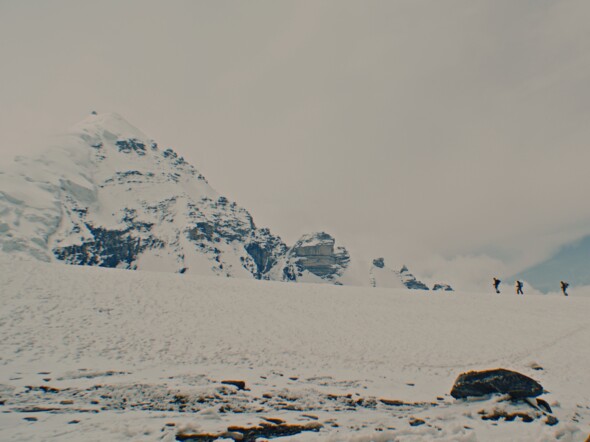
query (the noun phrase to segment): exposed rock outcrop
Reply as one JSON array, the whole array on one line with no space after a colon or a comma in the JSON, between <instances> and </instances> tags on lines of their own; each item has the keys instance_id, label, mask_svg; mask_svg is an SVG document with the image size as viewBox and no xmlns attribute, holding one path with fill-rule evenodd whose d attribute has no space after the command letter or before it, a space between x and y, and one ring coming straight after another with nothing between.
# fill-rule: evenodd
<instances>
[{"instance_id":1,"label":"exposed rock outcrop","mask_svg":"<svg viewBox=\"0 0 590 442\"><path fill-rule=\"evenodd\" d=\"M318 282L322 281L337 282L337 278L342 274L349 264L350 256L347 250L343 247L335 247L335 238L324 232L319 232L304 235L287 251L286 255L273 270L273 279L281 279L287 281L295 281Z\"/></svg>"},{"instance_id":2,"label":"exposed rock outcrop","mask_svg":"<svg viewBox=\"0 0 590 442\"><path fill-rule=\"evenodd\" d=\"M390 268L386 266L384 258L380 257L373 260L372 266L369 272L370 280L370 285L374 287L389 288L406 288L416 290L429 290L428 286L422 282L416 279L414 275L409 272L408 268L404 265L399 271Z\"/></svg>"},{"instance_id":3,"label":"exposed rock outcrop","mask_svg":"<svg viewBox=\"0 0 590 442\"><path fill-rule=\"evenodd\" d=\"M432 290L435 291L439 290L446 291L454 291L452 287L450 285L442 283L437 283L433 286Z\"/></svg>"},{"instance_id":4,"label":"exposed rock outcrop","mask_svg":"<svg viewBox=\"0 0 590 442\"><path fill-rule=\"evenodd\" d=\"M543 387L536 381L520 373L504 369L494 369L483 371L472 371L459 375L455 382L451 391L451 395L457 399L473 396L477 397L496 393L509 395L514 399L520 399L539 396L543 393Z\"/></svg>"},{"instance_id":5,"label":"exposed rock outcrop","mask_svg":"<svg viewBox=\"0 0 590 442\"><path fill-rule=\"evenodd\" d=\"M407 288L415 290L429 290L428 286L422 282L416 279L416 278L413 274L409 272L408 268L404 264L399 272L402 281Z\"/></svg>"}]
</instances>

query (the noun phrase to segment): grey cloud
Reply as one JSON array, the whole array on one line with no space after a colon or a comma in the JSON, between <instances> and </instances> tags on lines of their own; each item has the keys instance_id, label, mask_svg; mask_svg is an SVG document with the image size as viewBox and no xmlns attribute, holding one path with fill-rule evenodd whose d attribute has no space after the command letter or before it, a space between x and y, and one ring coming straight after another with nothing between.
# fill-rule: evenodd
<instances>
[{"instance_id":1,"label":"grey cloud","mask_svg":"<svg viewBox=\"0 0 590 442\"><path fill-rule=\"evenodd\" d=\"M375 255L424 262L433 254L450 257L477 254L494 256L515 269L544 258L564 241L590 232L590 207L585 202L589 185L590 37L588 2L510 1L296 1L212 2L172 1L83 2L60 1L0 2L0 59L3 63L0 86L0 148L5 157L34 150L94 109L117 111L163 144L172 146L204 173L215 188L252 210L256 220L292 241L305 231L326 229L368 259Z\"/></svg>"}]
</instances>

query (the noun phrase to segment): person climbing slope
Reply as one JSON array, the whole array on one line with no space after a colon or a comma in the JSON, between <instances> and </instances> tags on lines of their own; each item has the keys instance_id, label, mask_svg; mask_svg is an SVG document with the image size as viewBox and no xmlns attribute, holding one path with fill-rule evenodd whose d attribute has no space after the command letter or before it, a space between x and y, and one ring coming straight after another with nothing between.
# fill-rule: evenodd
<instances>
[{"instance_id":1,"label":"person climbing slope","mask_svg":"<svg viewBox=\"0 0 590 442\"><path fill-rule=\"evenodd\" d=\"M569 286L569 283L562 281L560 281L561 289L564 296L568 296L568 293L566 291Z\"/></svg>"},{"instance_id":2,"label":"person climbing slope","mask_svg":"<svg viewBox=\"0 0 590 442\"><path fill-rule=\"evenodd\" d=\"M493 280L493 286L497 294L499 294L500 293L499 288L499 286L501 282L502 281L494 277Z\"/></svg>"},{"instance_id":3,"label":"person climbing slope","mask_svg":"<svg viewBox=\"0 0 590 442\"><path fill-rule=\"evenodd\" d=\"M516 292L517 296L518 294L522 295L524 294L522 288L523 290L523 282L518 280L516 282Z\"/></svg>"}]
</instances>

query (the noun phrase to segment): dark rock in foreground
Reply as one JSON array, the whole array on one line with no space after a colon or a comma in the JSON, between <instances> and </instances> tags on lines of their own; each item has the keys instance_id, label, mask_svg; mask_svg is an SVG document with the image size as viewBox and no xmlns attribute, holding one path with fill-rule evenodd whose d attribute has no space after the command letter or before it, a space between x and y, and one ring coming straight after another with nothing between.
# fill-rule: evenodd
<instances>
[{"instance_id":1,"label":"dark rock in foreground","mask_svg":"<svg viewBox=\"0 0 590 442\"><path fill-rule=\"evenodd\" d=\"M244 381L236 380L222 380L221 383L227 385L232 385L236 387L237 387L238 390L244 390L246 389L246 385Z\"/></svg>"},{"instance_id":2,"label":"dark rock in foreground","mask_svg":"<svg viewBox=\"0 0 590 442\"><path fill-rule=\"evenodd\" d=\"M536 381L520 373L504 369L494 369L483 371L473 371L461 374L456 380L451 391L451 395L457 399L473 396L477 397L495 393L508 394L515 399L519 399L538 396L543 393L543 387Z\"/></svg>"}]
</instances>

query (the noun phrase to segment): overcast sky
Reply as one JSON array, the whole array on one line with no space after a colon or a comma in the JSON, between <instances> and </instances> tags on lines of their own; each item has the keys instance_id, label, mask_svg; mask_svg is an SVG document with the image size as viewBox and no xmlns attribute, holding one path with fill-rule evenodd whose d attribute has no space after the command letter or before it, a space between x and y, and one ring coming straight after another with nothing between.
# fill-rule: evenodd
<instances>
[{"instance_id":1,"label":"overcast sky","mask_svg":"<svg viewBox=\"0 0 590 442\"><path fill-rule=\"evenodd\" d=\"M420 270L487 267L506 274L543 259L562 243L590 233L590 1L521 0L293 1L42 1L0 0L0 147L4 163L15 154L33 152L94 110L118 112L164 147L172 147L200 170L216 189L250 210L259 226L267 226L290 243L307 231L326 230L357 254L416 265Z\"/></svg>"}]
</instances>

